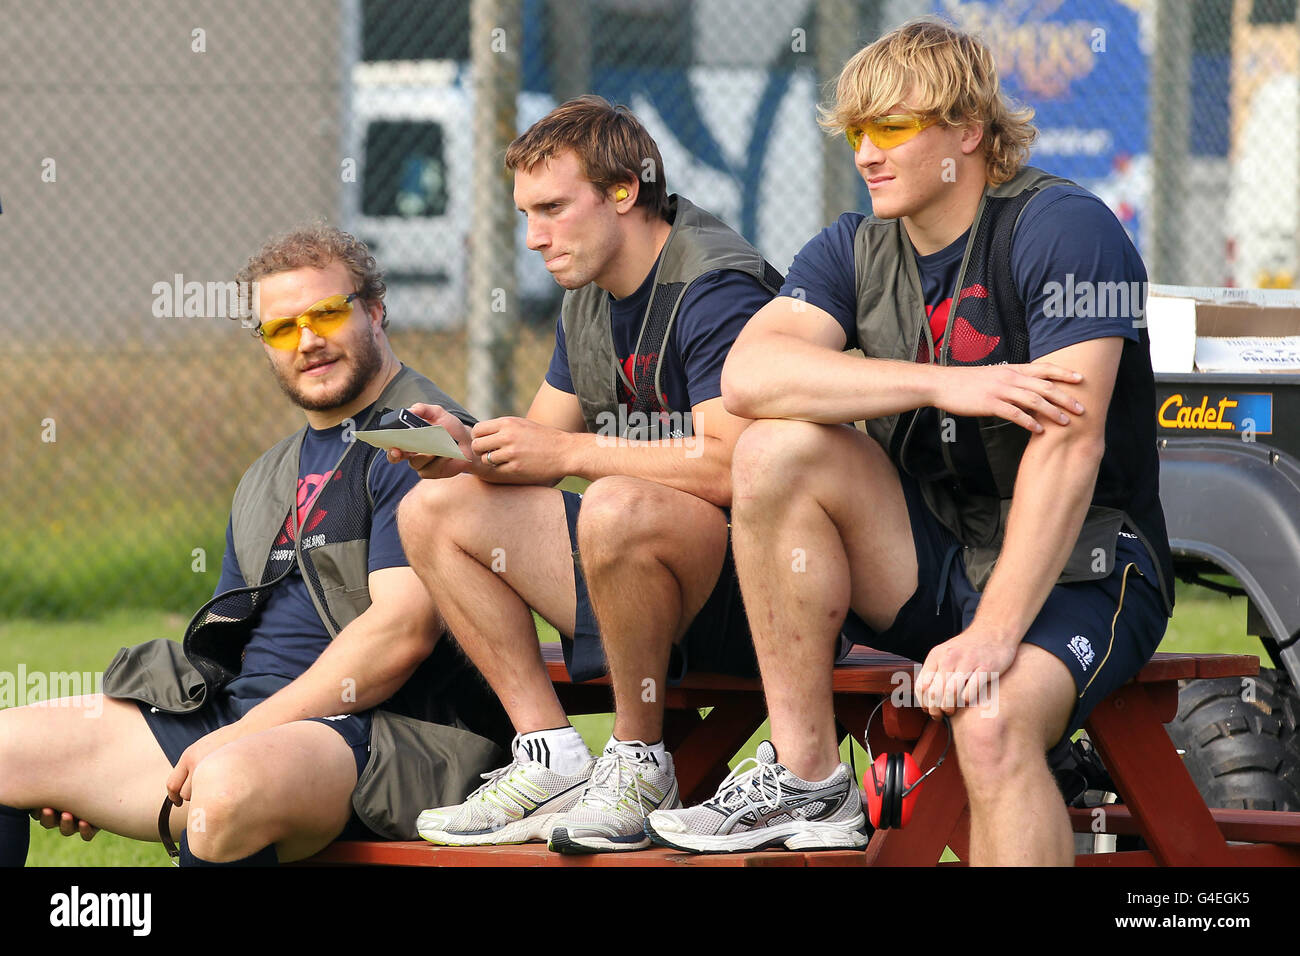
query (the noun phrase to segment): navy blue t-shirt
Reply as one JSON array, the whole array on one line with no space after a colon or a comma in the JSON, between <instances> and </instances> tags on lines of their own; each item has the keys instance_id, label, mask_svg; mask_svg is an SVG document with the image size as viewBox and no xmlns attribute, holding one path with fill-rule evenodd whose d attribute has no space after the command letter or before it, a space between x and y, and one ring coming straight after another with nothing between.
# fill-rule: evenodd
<instances>
[{"instance_id":1,"label":"navy blue t-shirt","mask_svg":"<svg viewBox=\"0 0 1300 956\"><path fill-rule=\"evenodd\" d=\"M272 674L295 678L309 668L331 640L312 602L306 583L295 565L286 578L270 592L246 648L241 675ZM368 556L368 571L408 565L399 538L396 522L396 506L421 477L405 463L392 464L383 453L375 456L369 469L370 486L374 501ZM301 534L309 536L326 514L311 508L326 483L335 476L334 467L343 453L346 423L323 430L308 428L300 453L297 504ZM232 526L228 524L221 576L215 594L245 586L233 545ZM292 526L286 513L285 523L272 547L293 548ZM363 420L369 409L355 415L355 420ZM366 490L359 488L354 493L364 495Z\"/></svg>"},{"instance_id":2,"label":"navy blue t-shirt","mask_svg":"<svg viewBox=\"0 0 1300 956\"><path fill-rule=\"evenodd\" d=\"M750 317L772 298L772 294L750 275L730 270L720 270L704 274L685 292L670 334L668 353L660 358L661 411L687 412L695 405L721 396L720 376L729 349ZM607 293L614 349L629 381L638 381L632 367L637 338L652 292L655 271L653 267L637 291L620 301ZM553 387L571 394L575 392L570 371L562 319L556 325L556 342L545 381ZM619 401L631 408L636 397L619 376ZM642 355L640 367L644 368L651 356Z\"/></svg>"},{"instance_id":3,"label":"navy blue t-shirt","mask_svg":"<svg viewBox=\"0 0 1300 956\"><path fill-rule=\"evenodd\" d=\"M1159 466L1156 458L1154 388L1141 322L1147 276L1142 260L1113 213L1094 195L1077 186L1049 186L1027 203L1010 247L1012 275L1024 306L1031 362L1081 341L1119 336L1137 345L1124 345L1106 422L1106 450L1098 472L1094 499L1120 504L1147 536L1152 561L1141 565L1150 578L1153 563L1168 587L1174 579L1164 520L1156 492ZM854 237L863 215L847 213L808 242L795 259L780 295L803 299L829 313L846 332L846 348L861 348L856 327L857 292L853 249ZM963 235L942 250L916 259L935 347L941 347L968 235ZM971 363L990 355L998 344L996 336L984 335L955 319L951 354L956 361ZM924 429L908 441L909 461L942 462L939 431ZM1109 297L1104 308L1097 292L1092 307L1076 315L1080 290L1098 290L1103 283L1126 283L1128 295ZM923 336L916 360L932 360ZM962 295L981 294L979 289L967 289Z\"/></svg>"},{"instance_id":4,"label":"navy blue t-shirt","mask_svg":"<svg viewBox=\"0 0 1300 956\"><path fill-rule=\"evenodd\" d=\"M1097 197L1077 186L1051 186L1028 203L1014 235L1011 254L1013 276L1024 304L1031 360L1082 341L1115 335L1140 342L1133 310L1142 306L1141 296L1131 297L1130 314L1078 318L1052 298L1054 282L1066 288L1067 276L1073 274L1073 283L1146 282L1145 266L1116 217ZM802 247L779 294L801 298L832 315L846 332L848 348L860 348L856 325L856 287L853 243L862 214L846 213ZM948 246L932 254L916 256L926 310L937 350L942 343L968 234L964 234ZM973 331L954 328L954 360L974 363L990 353L997 343ZM918 351L918 361L930 360L924 338Z\"/></svg>"}]
</instances>

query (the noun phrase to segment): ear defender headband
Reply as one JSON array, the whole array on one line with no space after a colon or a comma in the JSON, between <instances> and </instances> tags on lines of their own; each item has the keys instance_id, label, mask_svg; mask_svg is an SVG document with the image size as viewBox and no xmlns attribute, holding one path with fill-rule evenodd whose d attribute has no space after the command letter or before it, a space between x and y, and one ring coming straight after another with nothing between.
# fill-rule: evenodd
<instances>
[{"instance_id":1,"label":"ear defender headband","mask_svg":"<svg viewBox=\"0 0 1300 956\"><path fill-rule=\"evenodd\" d=\"M944 749L933 767L922 773L910 753L883 754L873 758L869 741L869 730L871 723L888 698L883 698L870 715L864 733L864 742L871 768L863 776L863 788L866 792L869 820L875 829L903 828L910 819L915 801L915 792L922 782L942 765L952 741L951 725L947 715L943 718L948 736Z\"/></svg>"}]
</instances>

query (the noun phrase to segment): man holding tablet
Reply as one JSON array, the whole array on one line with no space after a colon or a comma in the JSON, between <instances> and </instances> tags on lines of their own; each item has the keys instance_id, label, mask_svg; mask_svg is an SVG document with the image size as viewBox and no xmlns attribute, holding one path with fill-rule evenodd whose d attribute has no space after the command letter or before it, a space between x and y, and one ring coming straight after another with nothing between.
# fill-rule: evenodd
<instances>
[{"instance_id":1,"label":"man holding tablet","mask_svg":"<svg viewBox=\"0 0 1300 956\"><path fill-rule=\"evenodd\" d=\"M318 226L277 238L253 257L238 278L257 285L260 346L280 387L306 417L306 427L278 443L248 469L234 495L220 582L213 599L196 614L181 643L163 639L122 650L104 674L104 694L0 713L0 864L21 865L27 855L28 809L37 808L45 824L90 838L98 827L141 840L179 839L181 864L269 864L309 857L346 831L359 837L414 838L414 819L432 791L456 800L501 756L494 738L502 714L443 633L436 606L403 555L396 529L395 506L418 479L352 435L390 408L435 401L468 423L473 419L434 384L397 361L386 336L382 276L364 244L331 227Z\"/></svg>"}]
</instances>

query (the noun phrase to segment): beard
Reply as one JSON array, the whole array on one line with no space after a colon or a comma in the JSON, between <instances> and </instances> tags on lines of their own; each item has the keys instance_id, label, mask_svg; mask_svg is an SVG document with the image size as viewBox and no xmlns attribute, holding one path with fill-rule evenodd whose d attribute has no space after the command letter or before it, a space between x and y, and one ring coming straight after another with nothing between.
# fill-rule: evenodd
<instances>
[{"instance_id":1,"label":"beard","mask_svg":"<svg viewBox=\"0 0 1300 956\"><path fill-rule=\"evenodd\" d=\"M375 337L371 334L363 337L350 355L346 376L334 389L332 394L322 394L311 396L303 393L294 383L295 372L291 369L283 370L272 364L272 370L281 389L291 402L307 411L327 411L347 405L360 396L383 366L383 356Z\"/></svg>"}]
</instances>

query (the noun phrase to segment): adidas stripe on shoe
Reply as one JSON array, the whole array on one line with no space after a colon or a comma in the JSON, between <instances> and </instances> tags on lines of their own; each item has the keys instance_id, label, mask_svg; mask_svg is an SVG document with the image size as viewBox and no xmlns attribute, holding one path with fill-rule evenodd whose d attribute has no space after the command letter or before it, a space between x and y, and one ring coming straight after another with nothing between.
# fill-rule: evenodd
<instances>
[{"instance_id":1,"label":"adidas stripe on shoe","mask_svg":"<svg viewBox=\"0 0 1300 956\"><path fill-rule=\"evenodd\" d=\"M558 774L516 745L515 758L509 765L483 775L485 782L458 805L422 811L417 821L417 830L422 838L437 845L466 846L510 844L548 840L555 821L576 804L589 780L596 761L592 760L575 775Z\"/></svg>"}]
</instances>

